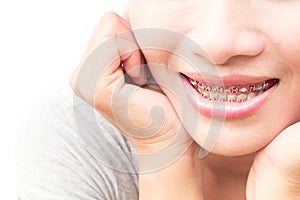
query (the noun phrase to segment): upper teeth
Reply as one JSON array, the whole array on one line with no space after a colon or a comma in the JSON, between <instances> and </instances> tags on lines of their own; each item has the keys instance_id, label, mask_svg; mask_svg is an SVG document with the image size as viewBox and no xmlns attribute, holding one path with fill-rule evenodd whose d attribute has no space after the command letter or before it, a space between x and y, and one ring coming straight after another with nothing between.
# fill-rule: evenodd
<instances>
[{"instance_id":1,"label":"upper teeth","mask_svg":"<svg viewBox=\"0 0 300 200\"><path fill-rule=\"evenodd\" d=\"M268 80L264 82L253 84L234 86L226 86L207 85L201 82L199 82L190 78L188 78L188 80L193 87L201 94L203 98L215 101L230 102L237 102L241 103L250 99L260 94L274 86L278 81L279 80L275 79Z\"/></svg>"}]
</instances>

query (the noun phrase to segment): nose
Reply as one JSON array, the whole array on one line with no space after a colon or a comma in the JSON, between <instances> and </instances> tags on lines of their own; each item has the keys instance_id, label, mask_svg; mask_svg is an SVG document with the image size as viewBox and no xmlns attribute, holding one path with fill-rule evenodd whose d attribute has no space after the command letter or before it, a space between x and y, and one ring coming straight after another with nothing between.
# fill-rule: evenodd
<instances>
[{"instance_id":1,"label":"nose","mask_svg":"<svg viewBox=\"0 0 300 200\"><path fill-rule=\"evenodd\" d=\"M233 58L236 57L253 57L262 53L265 48L265 41L263 35L256 26L250 9L246 4L240 3L244 1L223 1L217 0L215 1L211 0L210 8L207 11L203 11L203 7L199 7L197 14L198 22L188 36L198 43L207 54L212 62L217 65L223 65Z\"/></svg>"}]
</instances>

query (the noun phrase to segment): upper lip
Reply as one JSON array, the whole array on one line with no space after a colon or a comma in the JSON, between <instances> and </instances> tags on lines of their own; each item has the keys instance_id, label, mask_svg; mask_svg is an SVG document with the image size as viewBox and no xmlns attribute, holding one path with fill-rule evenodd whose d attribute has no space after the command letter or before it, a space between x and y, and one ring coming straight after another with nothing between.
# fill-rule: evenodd
<instances>
[{"instance_id":1,"label":"upper lip","mask_svg":"<svg viewBox=\"0 0 300 200\"><path fill-rule=\"evenodd\" d=\"M265 76L252 76L241 74L235 74L223 76L217 77L219 76L212 75L202 74L204 75L197 73L181 73L184 75L194 80L199 82L204 83L207 85L229 86L246 85L255 84L266 81L272 79L276 79L275 77Z\"/></svg>"}]
</instances>

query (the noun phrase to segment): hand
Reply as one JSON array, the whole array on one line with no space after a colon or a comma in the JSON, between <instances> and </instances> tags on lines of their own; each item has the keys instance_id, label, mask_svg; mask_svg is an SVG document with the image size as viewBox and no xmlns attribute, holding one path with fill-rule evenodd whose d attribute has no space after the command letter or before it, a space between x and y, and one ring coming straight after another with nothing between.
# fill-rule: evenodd
<instances>
[{"instance_id":1,"label":"hand","mask_svg":"<svg viewBox=\"0 0 300 200\"><path fill-rule=\"evenodd\" d=\"M156 85L147 83L147 75L143 55L137 44L129 23L116 14L112 13L108 13L102 17L93 35L81 62L71 77L71 85L76 94L92 106L115 126L127 139L131 141L139 154L139 169L144 172L147 171L152 173L140 174L139 178L140 186L140 199L180 199L184 198L197 199L202 195L200 189L201 177L197 174L201 172L197 157L199 146L191 139L189 135L182 126L178 117L168 99ZM125 78L125 72L129 76L129 80Z\"/></svg>"},{"instance_id":2,"label":"hand","mask_svg":"<svg viewBox=\"0 0 300 200\"><path fill-rule=\"evenodd\" d=\"M167 145L170 140L174 138L180 129L181 124L172 106L167 98L157 86L146 84L147 73L144 66L145 62L142 52L139 50L129 23L115 13L108 13L103 16L92 37L81 62L71 77L71 85L76 94L85 100L104 116L130 140L139 152L153 152ZM88 62L95 62L91 60L91 53L96 51L96 47L100 53L99 57L103 55L111 62L110 66L106 66L107 62L97 63L102 61L101 58L90 66L86 67ZM132 83L125 82L125 71L130 77ZM93 81L92 77L96 77L95 85L89 86ZM160 108L151 113L153 107ZM186 142L191 141L190 138L186 138ZM126 52L126 51L134 49L136 50ZM96 84L98 79L99 81L97 87ZM123 63L124 68L120 67Z\"/></svg>"},{"instance_id":3,"label":"hand","mask_svg":"<svg viewBox=\"0 0 300 200\"><path fill-rule=\"evenodd\" d=\"M247 189L247 199L250 200L296 200L300 199L300 121L281 132L269 145L259 152L257 154L254 160L254 162L248 178Z\"/></svg>"}]
</instances>

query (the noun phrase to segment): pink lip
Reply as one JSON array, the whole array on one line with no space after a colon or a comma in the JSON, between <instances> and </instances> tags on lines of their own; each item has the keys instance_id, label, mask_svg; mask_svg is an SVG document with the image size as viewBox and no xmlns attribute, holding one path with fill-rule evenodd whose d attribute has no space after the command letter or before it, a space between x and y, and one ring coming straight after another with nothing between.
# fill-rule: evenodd
<instances>
[{"instance_id":1,"label":"pink lip","mask_svg":"<svg viewBox=\"0 0 300 200\"><path fill-rule=\"evenodd\" d=\"M209 117L224 118L228 119L245 117L250 115L259 110L266 102L269 99L271 92L278 86L276 85L270 89L259 95L245 102L241 103L219 102L214 102L207 99L202 98L200 94L192 87L185 77L182 76L182 80L184 84L187 89L187 97L193 107L201 113ZM246 80L242 83L235 80L234 82L240 84L245 84L245 81L250 84L249 80ZM228 84L231 81L227 81ZM265 80L267 79L262 79Z\"/></svg>"}]
</instances>

